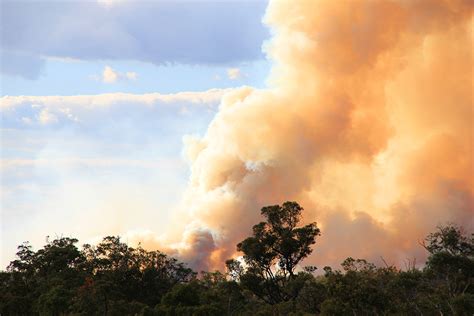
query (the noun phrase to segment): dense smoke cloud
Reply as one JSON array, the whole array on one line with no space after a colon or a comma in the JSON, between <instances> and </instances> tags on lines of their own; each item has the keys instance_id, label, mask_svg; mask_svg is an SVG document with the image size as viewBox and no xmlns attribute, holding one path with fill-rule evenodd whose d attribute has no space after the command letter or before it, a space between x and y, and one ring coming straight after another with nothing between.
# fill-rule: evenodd
<instances>
[{"instance_id":1,"label":"dense smoke cloud","mask_svg":"<svg viewBox=\"0 0 474 316\"><path fill-rule=\"evenodd\" d=\"M438 225L448 221L463 225L466 230L474 229L472 66L472 7L469 1L447 1L273 1L268 6L265 21L273 29L274 37L266 46L267 54L275 63L269 79L270 89L256 90L246 87L226 95L204 138L186 138L186 152L193 173L175 227L176 239L182 232L186 222L214 233L198 240L200 247L183 249L183 257L208 254L210 267L220 267L225 259L235 254L235 244L250 233L252 225L261 220L259 211L262 206L293 200L300 202L305 209L304 221L317 221L323 232L308 263L338 265L346 256L363 257L379 263L382 255L388 263L400 265L408 258L423 261L425 254L417 242Z\"/></svg>"}]
</instances>

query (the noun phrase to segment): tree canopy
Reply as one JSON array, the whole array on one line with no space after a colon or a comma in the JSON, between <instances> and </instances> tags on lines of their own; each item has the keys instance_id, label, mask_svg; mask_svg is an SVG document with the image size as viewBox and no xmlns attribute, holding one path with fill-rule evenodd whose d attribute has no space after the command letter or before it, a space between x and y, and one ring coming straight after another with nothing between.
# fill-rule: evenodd
<instances>
[{"instance_id":1,"label":"tree canopy","mask_svg":"<svg viewBox=\"0 0 474 316\"><path fill-rule=\"evenodd\" d=\"M320 231L315 222L298 228L303 209L297 202L286 202L281 205L266 206L261 209L261 213L266 220L253 226L253 235L237 244L237 250L243 253L243 257L247 267L244 271L239 262L231 259L226 262L228 269L232 275L238 275L242 284L263 300L270 304L275 304L292 299L297 293L290 290L290 283L296 279L295 270L300 262L312 252L311 246L316 242L316 237L320 235Z\"/></svg>"},{"instance_id":2,"label":"tree canopy","mask_svg":"<svg viewBox=\"0 0 474 316\"><path fill-rule=\"evenodd\" d=\"M131 247L116 236L108 236L96 245L83 245L80 249L76 238L62 237L47 241L46 245L36 251L26 242L18 246L17 256L0 275L0 315L171 315L402 315L474 315L474 235L466 233L462 228L452 224L443 225L427 236L422 245L427 250L428 260L422 268L411 266L404 270L386 265L380 267L364 259L349 257L341 263L341 269L325 266L315 274L316 267L305 267L302 262L312 251L320 232L315 222L300 226L303 209L295 202L286 202L281 205L266 206L260 210L264 220L253 227L252 235L237 244L237 250L243 254L242 259L231 259L226 262L227 271L195 272L180 261L157 250L151 251L138 247Z\"/></svg>"}]
</instances>

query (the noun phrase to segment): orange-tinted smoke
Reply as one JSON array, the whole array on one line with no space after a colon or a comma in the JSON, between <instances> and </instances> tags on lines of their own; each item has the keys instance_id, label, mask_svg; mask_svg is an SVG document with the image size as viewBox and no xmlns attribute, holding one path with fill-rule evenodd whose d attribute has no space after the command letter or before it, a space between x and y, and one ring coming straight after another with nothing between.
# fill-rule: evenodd
<instances>
[{"instance_id":1,"label":"orange-tinted smoke","mask_svg":"<svg viewBox=\"0 0 474 316\"><path fill-rule=\"evenodd\" d=\"M183 258L199 258L195 266L210 268L222 267L223 260L235 254L235 244L250 234L252 225L261 220L259 211L262 206L296 200L305 208L304 221L318 221L323 232L306 264L336 265L349 256L366 258L379 263L381 255L390 263L400 265L409 257L422 262L426 255L417 242L438 225L448 222L460 223L468 230L474 230L473 114L472 55L472 2L458 0L418 1L270 1L265 20L275 34L265 48L274 65L268 80L269 89L260 90L244 87L225 96L219 111L202 139L186 138L186 151L192 171L189 187L176 220L174 234L179 239L181 235L200 247L182 248Z\"/></svg>"}]
</instances>

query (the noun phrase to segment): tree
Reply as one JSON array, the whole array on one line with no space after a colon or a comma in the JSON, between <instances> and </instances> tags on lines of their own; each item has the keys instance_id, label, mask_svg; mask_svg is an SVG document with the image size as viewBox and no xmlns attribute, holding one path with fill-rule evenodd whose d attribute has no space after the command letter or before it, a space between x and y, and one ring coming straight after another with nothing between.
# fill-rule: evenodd
<instances>
[{"instance_id":1,"label":"tree","mask_svg":"<svg viewBox=\"0 0 474 316\"><path fill-rule=\"evenodd\" d=\"M295 270L299 263L312 252L311 246L315 243L316 237L320 235L320 231L315 222L298 228L303 209L297 202L286 202L281 205L266 206L261 209L261 214L266 218L266 222L261 222L253 226L253 236L247 238L237 245L237 250L243 252L243 257L247 267L246 272L242 273L243 267L233 259L226 262L230 274L239 276L242 283L259 297L271 304L275 304L291 299L294 295L285 292L284 288L288 286L289 282L297 278Z\"/></svg>"},{"instance_id":2,"label":"tree","mask_svg":"<svg viewBox=\"0 0 474 316\"><path fill-rule=\"evenodd\" d=\"M445 226L439 226L437 231L428 235L423 244L424 248L431 254L428 258L425 271L433 284L438 290L436 294L440 299L440 301L445 302L451 313L455 314L460 310L466 310L469 315L474 312L474 234L466 235L462 229L455 225L449 224ZM439 310L442 310L444 304L440 304Z\"/></svg>"},{"instance_id":3,"label":"tree","mask_svg":"<svg viewBox=\"0 0 474 316\"><path fill-rule=\"evenodd\" d=\"M445 226L438 226L437 231L428 235L425 239L423 246L430 254L434 255L440 253L447 253L454 256L461 256L474 258L474 232L468 237L461 228L453 224L449 224Z\"/></svg>"},{"instance_id":4,"label":"tree","mask_svg":"<svg viewBox=\"0 0 474 316\"><path fill-rule=\"evenodd\" d=\"M0 315L131 315L152 316L173 315L390 315L474 315L474 238L455 225L442 226L426 238L423 245L430 253L424 269L417 269L414 264L405 271L387 264L381 268L364 259L348 258L342 262L340 271L324 266L324 275L313 275L315 267L299 268L303 259L309 254L319 232L315 223L304 226L299 225L302 208L293 201L261 209L266 221L255 225L253 235L239 243L245 262L233 259L227 262L229 273L213 272L202 272L199 276L183 263L159 251L147 251L139 246L132 248L117 237L106 237L95 246L84 245L81 251L76 246L77 240L73 238L57 238L35 252L27 242L19 246L16 260L12 261L6 271L0 271Z\"/></svg>"},{"instance_id":5,"label":"tree","mask_svg":"<svg viewBox=\"0 0 474 316\"><path fill-rule=\"evenodd\" d=\"M28 315L37 312L41 314L56 315L67 312L72 303L74 295L74 289L83 283L85 274L81 267L85 261L85 259L75 245L78 241L77 239L65 237L61 237L48 242L44 247L35 253L29 243L24 243L18 247L17 259L11 262L7 269L11 272L12 280L16 281L8 284L6 290L12 295L11 300L17 300L27 306ZM24 295L23 299L18 299L20 295Z\"/></svg>"},{"instance_id":6,"label":"tree","mask_svg":"<svg viewBox=\"0 0 474 316\"><path fill-rule=\"evenodd\" d=\"M338 270L334 271L329 267L324 267L326 283L325 283L328 296L328 300L321 304L321 313L324 315L339 315L343 314L362 315L381 315L386 313L390 306L391 299L387 290L387 285L397 272L396 268L387 266L382 268L378 267L364 259L356 259L349 257L341 263L344 273Z\"/></svg>"},{"instance_id":7,"label":"tree","mask_svg":"<svg viewBox=\"0 0 474 316\"><path fill-rule=\"evenodd\" d=\"M141 247L133 248L124 243L118 236L107 236L96 246L85 245L83 249L84 256L88 261L88 270L92 275L83 283L76 302L77 308L86 313L91 304L87 303L94 300L97 309L103 310L103 314L113 313L115 307L121 309L125 308L125 302L134 302L130 308L134 308L140 304L145 304L149 306L154 306L160 302L162 297L176 284L188 282L195 278L195 273L178 260L158 251L147 251Z\"/></svg>"}]
</instances>

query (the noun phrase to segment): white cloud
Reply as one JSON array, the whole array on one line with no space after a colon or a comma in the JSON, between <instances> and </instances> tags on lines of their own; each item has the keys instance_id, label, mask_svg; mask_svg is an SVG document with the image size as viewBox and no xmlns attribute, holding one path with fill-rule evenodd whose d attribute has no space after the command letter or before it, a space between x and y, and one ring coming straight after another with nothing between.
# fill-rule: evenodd
<instances>
[{"instance_id":1,"label":"white cloud","mask_svg":"<svg viewBox=\"0 0 474 316\"><path fill-rule=\"evenodd\" d=\"M136 115L143 114L149 109L168 109L173 112L173 106L178 114L190 114L195 107L207 109L216 108L224 94L233 89L211 89L206 91L196 92L183 92L172 94L149 93L144 94L113 93L94 95L62 96L5 96L0 98L0 109L2 113L4 126L15 126L20 122L26 125L36 124L45 125L62 122L90 124L88 122L96 121L99 115L104 119L113 115L117 115L124 111L132 111Z\"/></svg>"},{"instance_id":2,"label":"white cloud","mask_svg":"<svg viewBox=\"0 0 474 316\"><path fill-rule=\"evenodd\" d=\"M242 78L243 74L242 74L240 69L238 68L230 68L228 69L227 70L227 74L229 79L232 80L236 80Z\"/></svg>"},{"instance_id":3,"label":"white cloud","mask_svg":"<svg viewBox=\"0 0 474 316\"><path fill-rule=\"evenodd\" d=\"M136 72L130 71L122 73L118 71L107 65L106 65L100 75L96 74L91 75L90 74L89 79L95 81L100 81L104 83L111 84L115 83L119 81L134 81L138 79L138 75Z\"/></svg>"},{"instance_id":4,"label":"white cloud","mask_svg":"<svg viewBox=\"0 0 474 316\"><path fill-rule=\"evenodd\" d=\"M158 102L171 103L176 102L205 103L218 102L224 94L234 89L210 89L205 91L199 91L195 92L191 91L168 94L154 93L139 94L123 93L109 93L93 95L59 96L4 96L0 98L0 109L4 110L11 109L27 104L32 108L37 108L46 107L51 108L64 106L92 108L93 107L110 106L119 103L137 103L152 104Z\"/></svg>"},{"instance_id":5,"label":"white cloud","mask_svg":"<svg viewBox=\"0 0 474 316\"><path fill-rule=\"evenodd\" d=\"M102 81L105 83L114 83L118 80L119 76L119 73L117 72L109 66L105 66L105 67L102 74Z\"/></svg>"},{"instance_id":6,"label":"white cloud","mask_svg":"<svg viewBox=\"0 0 474 316\"><path fill-rule=\"evenodd\" d=\"M55 123L59 122L58 121L58 119L56 115L51 113L47 108L41 110L38 117L38 121L42 124L45 125Z\"/></svg>"}]
</instances>

